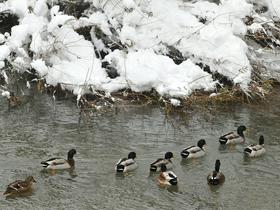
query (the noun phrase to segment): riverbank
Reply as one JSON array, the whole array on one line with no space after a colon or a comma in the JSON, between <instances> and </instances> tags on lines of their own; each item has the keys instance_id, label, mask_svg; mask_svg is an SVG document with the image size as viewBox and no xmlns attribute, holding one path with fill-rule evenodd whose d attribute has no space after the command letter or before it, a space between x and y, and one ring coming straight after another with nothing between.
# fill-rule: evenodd
<instances>
[{"instance_id":1,"label":"riverbank","mask_svg":"<svg viewBox=\"0 0 280 210\"><path fill-rule=\"evenodd\" d=\"M168 1L164 2L157 0L150 2L135 1L129 0L119 2L119 7L113 7L113 1L80 1L74 2L41 0L36 2L27 0L23 0L20 5L13 0L7 0L0 4L1 33L0 40L0 65L1 69L0 80L2 91L11 91L22 94L14 84L22 77L27 86L39 86L42 90L58 97L76 97L78 106L95 107L111 104L116 100L134 103L157 103L165 107L188 107L194 104L203 104L225 102L250 103L266 97L271 91L273 84L280 81L280 62L278 58L280 42L279 35L280 28L278 15L275 9L280 6L273 1L269 3L265 0L261 1L229 0L221 1ZM170 12L166 15L167 6Z\"/></svg>"}]
</instances>

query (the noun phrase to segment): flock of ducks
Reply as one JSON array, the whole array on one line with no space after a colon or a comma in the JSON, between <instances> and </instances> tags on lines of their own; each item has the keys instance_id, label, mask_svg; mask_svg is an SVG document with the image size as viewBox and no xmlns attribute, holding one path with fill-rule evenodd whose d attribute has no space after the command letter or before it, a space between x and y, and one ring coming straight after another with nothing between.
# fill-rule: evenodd
<instances>
[{"instance_id":1,"label":"flock of ducks","mask_svg":"<svg viewBox=\"0 0 280 210\"><path fill-rule=\"evenodd\" d=\"M164 157L158 159L150 164L150 172L161 172L157 178L158 183L165 186L178 184L178 179L174 172L171 171L173 154L172 152L166 152ZM68 153L67 159L59 158L52 158L41 162L44 169L49 170L57 170L74 168L75 164L74 158L73 158L76 153L76 149L71 149ZM13 182L8 185L4 194L6 197L11 196L15 196L20 195L31 190L32 188L32 183L37 181L31 176L29 176L24 180L17 180ZM206 141L202 139L198 141L196 146L190 146L182 150L180 154L183 159L190 159L197 158L201 157L205 155L205 149ZM130 152L127 157L121 159L116 163L115 168L116 173L124 173L135 170L138 166L135 160L136 156L136 152ZM243 131L247 130L245 126L240 126L237 128L237 132L231 132L224 135L219 138L219 142L222 144L233 144L244 143L245 139ZM207 181L209 185L215 185L222 184L225 180L224 174L220 170L221 161L218 158L215 163L215 168L207 177ZM259 138L259 144L254 144L247 146L244 150L244 154L249 157L255 157L263 155L265 153L264 142L264 137L261 135Z\"/></svg>"},{"instance_id":2,"label":"flock of ducks","mask_svg":"<svg viewBox=\"0 0 280 210\"><path fill-rule=\"evenodd\" d=\"M172 167L172 163L171 158L173 158L173 152L166 152L164 158L160 158L150 164L150 172L161 172L157 179L160 185L177 185L178 179L174 172L170 170ZM196 146L194 145L188 147L182 150L180 154L183 159L187 159L198 158L204 156L206 151L205 148L207 142L203 139L198 141ZM236 132L231 132L224 135L219 138L219 142L223 145L237 144L246 142L245 141L244 131L247 129L243 125L238 127ZM135 160L136 156L136 152L130 152L127 158L123 158L118 161L115 168L115 172L122 172L122 173L134 170L137 168L137 164ZM211 185L215 185L222 184L225 180L224 174L220 170L221 161L218 158L215 163L215 169L207 177L207 182ZM254 144L247 146L244 150L244 154L249 157L255 157L263 155L265 153L264 142L264 137L261 135L259 139L259 144Z\"/></svg>"}]
</instances>

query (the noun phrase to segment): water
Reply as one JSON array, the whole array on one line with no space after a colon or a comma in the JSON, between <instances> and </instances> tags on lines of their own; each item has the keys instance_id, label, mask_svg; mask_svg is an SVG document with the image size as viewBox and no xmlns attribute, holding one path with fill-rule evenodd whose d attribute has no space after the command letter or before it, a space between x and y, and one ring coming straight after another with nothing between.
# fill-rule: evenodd
<instances>
[{"instance_id":1,"label":"water","mask_svg":"<svg viewBox=\"0 0 280 210\"><path fill-rule=\"evenodd\" d=\"M0 137L1 146L0 151L0 192L3 193L8 183L18 179L23 179L29 175L33 175L37 182L31 195L8 200L0 196L0 209L109 209L260 209L279 209L279 174L280 170L279 135L280 131L279 108L280 96L274 97L273 101L258 105L227 105L194 111L184 115L176 113L166 117L164 111L154 106L133 106L124 105L105 113L93 113L90 117L82 119L79 124L79 111L72 101L53 101L52 97L45 95L37 94L29 97L27 103L22 107L8 111L6 99L0 97L0 124L1 128ZM163 156L166 151L171 151L175 154L173 170L179 179L178 188L160 188L155 181L157 174L149 174L149 164L156 159ZM53 174L41 170L40 161L55 156L66 157L67 151L72 148L77 148L76 167L74 171L64 171ZM244 124L249 128L245 145L241 145L224 149L220 147L218 140L219 136L235 128L240 124ZM139 168L134 172L124 176L117 176L114 171L114 165L120 157L125 157L131 151L136 151ZM201 138L205 138L208 146L206 156L200 159L191 161L181 161L180 151L188 145L195 144ZM244 158L242 151L244 146L257 141L260 134L264 134L265 140L266 154L262 157L249 160ZM207 185L206 178L207 174L214 169L214 163L218 157L221 161L221 170L227 178L223 186L211 188Z\"/></svg>"}]
</instances>

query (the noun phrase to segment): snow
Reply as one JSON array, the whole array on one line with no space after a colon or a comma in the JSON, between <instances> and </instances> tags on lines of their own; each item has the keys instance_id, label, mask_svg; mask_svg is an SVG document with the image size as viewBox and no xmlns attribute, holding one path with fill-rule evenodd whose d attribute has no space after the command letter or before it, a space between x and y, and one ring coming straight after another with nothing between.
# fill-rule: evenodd
<instances>
[{"instance_id":1,"label":"snow","mask_svg":"<svg viewBox=\"0 0 280 210\"><path fill-rule=\"evenodd\" d=\"M45 0L8 0L6 5L1 5L1 10L8 8L19 16L20 24L11 28L11 37L0 34L0 61L7 59L21 72L31 68L35 69L39 76L46 79L47 84L52 85L62 84L63 88L69 89L79 96L90 90L89 86L94 90L102 90L109 94L124 88L129 88L135 92L149 91L154 89L161 95L171 97L183 97L188 96L195 90L199 89L209 91L214 90L217 83L210 74L202 70L196 63L202 63L209 66L211 72L218 72L232 81L246 91L251 80L251 73L252 69L248 57L248 46L243 40L247 30L256 31L262 28L261 23L255 23L247 28L241 19L253 13L253 4L245 0L222 0L219 5L205 1L199 1L192 3L179 0L155 0L151 1L131 0L118 0L118 6L114 6L113 1L103 4L99 1L91 2L100 9L78 19L63 13L56 4L49 11ZM104 45L102 40L92 36L92 43L74 30L82 26L90 26L97 27L110 38L117 35L121 42L128 49L112 51ZM175 64L172 59L167 56L168 46L172 46L179 50L186 59L179 64ZM263 0L268 6L271 17L279 16L280 6L279 0ZM107 61L118 70L119 76L113 79L108 77L106 71L102 66L102 61ZM108 52L107 56L103 60L95 56L94 48ZM16 59L9 59L10 52L16 52ZM114 27L116 31L114 35L109 27ZM33 57L29 57L28 51L33 53ZM172 99L170 102L175 105L176 101Z\"/></svg>"},{"instance_id":2,"label":"snow","mask_svg":"<svg viewBox=\"0 0 280 210\"><path fill-rule=\"evenodd\" d=\"M280 19L280 1L278 0L265 0L269 8L269 12L271 17L272 18L279 21Z\"/></svg>"},{"instance_id":3,"label":"snow","mask_svg":"<svg viewBox=\"0 0 280 210\"><path fill-rule=\"evenodd\" d=\"M0 33L0 44L3 44L5 41L5 36L4 35Z\"/></svg>"},{"instance_id":4,"label":"snow","mask_svg":"<svg viewBox=\"0 0 280 210\"><path fill-rule=\"evenodd\" d=\"M136 52L129 52L127 55L117 49L113 52L104 58L110 63L114 63L117 67L120 77L117 81L120 84L119 89L128 87L137 92L148 91L154 88L160 95L175 96L181 97L190 94L192 89L210 89L214 88L215 83L210 75L202 70L190 60L185 61L179 65L175 65L174 61L166 56L156 54L151 50L140 50ZM114 88L110 87L110 83L106 84L108 91L115 91ZM115 82L113 82L114 86Z\"/></svg>"},{"instance_id":5,"label":"snow","mask_svg":"<svg viewBox=\"0 0 280 210\"><path fill-rule=\"evenodd\" d=\"M0 61L2 61L7 58L10 53L10 47L6 45L0 45Z\"/></svg>"},{"instance_id":6,"label":"snow","mask_svg":"<svg viewBox=\"0 0 280 210\"><path fill-rule=\"evenodd\" d=\"M38 75L42 77L48 74L48 68L45 63L46 62L41 59L37 59L39 60L33 60L31 64L32 68L33 68L40 74Z\"/></svg>"},{"instance_id":7,"label":"snow","mask_svg":"<svg viewBox=\"0 0 280 210\"><path fill-rule=\"evenodd\" d=\"M180 106L181 104L180 100L173 98L171 98L170 101L171 104L176 107Z\"/></svg>"},{"instance_id":8,"label":"snow","mask_svg":"<svg viewBox=\"0 0 280 210\"><path fill-rule=\"evenodd\" d=\"M2 91L2 94L0 94L4 97L5 97L9 98L10 96L10 92L8 91Z\"/></svg>"}]
</instances>

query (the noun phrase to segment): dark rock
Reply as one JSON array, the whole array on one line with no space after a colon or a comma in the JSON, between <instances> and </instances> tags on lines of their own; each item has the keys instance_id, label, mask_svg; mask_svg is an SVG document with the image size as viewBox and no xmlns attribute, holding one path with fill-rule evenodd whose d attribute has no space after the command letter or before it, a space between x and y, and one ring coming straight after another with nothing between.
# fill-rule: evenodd
<instances>
[{"instance_id":1,"label":"dark rock","mask_svg":"<svg viewBox=\"0 0 280 210\"><path fill-rule=\"evenodd\" d=\"M83 15L84 11L90 8L91 4L89 2L85 2L82 0L78 0L74 1L58 1L60 8L66 14L71 15L77 18L79 18Z\"/></svg>"},{"instance_id":2,"label":"dark rock","mask_svg":"<svg viewBox=\"0 0 280 210\"><path fill-rule=\"evenodd\" d=\"M167 46L168 50L168 52L167 56L171 58L174 62L174 63L178 65L182 63L183 61L187 60L182 54L179 50L172 46Z\"/></svg>"},{"instance_id":3,"label":"dark rock","mask_svg":"<svg viewBox=\"0 0 280 210\"><path fill-rule=\"evenodd\" d=\"M14 26L19 24L18 17L10 11L4 11L0 13L0 31L3 35L6 32L11 33L11 28Z\"/></svg>"},{"instance_id":4,"label":"dark rock","mask_svg":"<svg viewBox=\"0 0 280 210\"><path fill-rule=\"evenodd\" d=\"M106 70L106 72L109 78L113 79L120 76L117 70L117 69L112 66L106 61L104 62L102 62L102 68L105 68Z\"/></svg>"},{"instance_id":5,"label":"dark rock","mask_svg":"<svg viewBox=\"0 0 280 210\"><path fill-rule=\"evenodd\" d=\"M91 26L85 26L87 27L82 27L75 30L78 34L83 35L86 40L91 41L92 41L91 35L90 32L92 28Z\"/></svg>"},{"instance_id":6,"label":"dark rock","mask_svg":"<svg viewBox=\"0 0 280 210\"><path fill-rule=\"evenodd\" d=\"M233 81L228 78L225 76L221 74L216 71L214 71L212 72L209 65L203 64L202 62L195 64L197 65L204 71L212 75L213 80L218 80L219 82L220 83L226 86L231 87L233 86Z\"/></svg>"}]
</instances>

